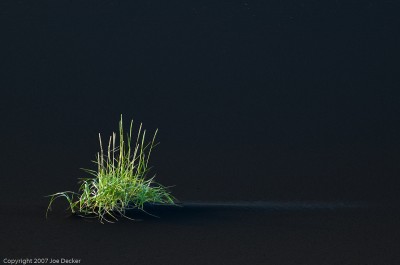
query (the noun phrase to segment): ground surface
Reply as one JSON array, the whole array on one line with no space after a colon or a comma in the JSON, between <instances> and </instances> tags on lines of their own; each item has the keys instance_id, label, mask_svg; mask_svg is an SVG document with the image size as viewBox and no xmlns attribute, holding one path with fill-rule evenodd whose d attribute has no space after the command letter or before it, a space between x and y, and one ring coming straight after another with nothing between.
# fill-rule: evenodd
<instances>
[{"instance_id":1,"label":"ground surface","mask_svg":"<svg viewBox=\"0 0 400 265\"><path fill-rule=\"evenodd\" d=\"M72 258L81 259L81 264L184 264L208 264L395 265L400 264L400 211L386 206L400 202L400 125L399 64L400 58L399 1L310 1L288 0L271 1L43 0L0 0L0 110L1 114L0 233L0 258ZM79 168L90 168L98 148L98 132L106 137L117 129L120 114L152 132L158 127L161 145L152 156L156 180L165 185L174 185L173 194L182 201L361 201L384 204L386 208L367 207L355 208L308 205L244 204L190 204L179 210L160 211L161 219L147 219L142 222L122 221L112 226L66 217L60 201L47 221L44 217L47 200L42 196L65 190L76 190L77 178L87 177Z\"/></svg>"},{"instance_id":2,"label":"ground surface","mask_svg":"<svg viewBox=\"0 0 400 265\"><path fill-rule=\"evenodd\" d=\"M186 203L183 208L173 209L150 209L159 215L161 219L139 216L134 211L130 216L144 217L143 221L122 220L115 224L101 224L95 221L86 221L78 217L69 217L59 208L54 211L46 221L44 217L45 206L28 205L25 209L13 209L11 205L2 205L0 213L2 222L1 231L1 258L71 258L80 259L82 264L277 264L342 264L400 264L400 258L400 237L399 228L400 214L392 209L372 207L350 207L322 205L322 206L299 204L256 204L252 206L248 204L220 204Z\"/></svg>"}]
</instances>

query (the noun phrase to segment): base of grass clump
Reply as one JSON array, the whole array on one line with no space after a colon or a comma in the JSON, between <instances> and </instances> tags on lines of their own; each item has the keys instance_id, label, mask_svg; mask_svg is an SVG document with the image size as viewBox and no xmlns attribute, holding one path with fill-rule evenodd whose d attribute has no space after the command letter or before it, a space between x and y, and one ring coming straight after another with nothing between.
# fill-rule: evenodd
<instances>
[{"instance_id":1,"label":"base of grass clump","mask_svg":"<svg viewBox=\"0 0 400 265\"><path fill-rule=\"evenodd\" d=\"M99 133L100 150L97 154L94 162L97 166L97 170L82 169L93 177L80 179L80 186L78 192L66 191L49 195L50 201L46 215L55 199L63 197L68 201L71 212L86 217L93 217L98 218L101 222L105 221L110 222L116 221L120 217L130 218L126 216L126 211L132 209L138 209L145 212L144 205L150 203L172 205L176 205L175 199L168 190L168 188L154 181L154 177L148 178L149 169L148 165L150 156L152 151L155 146L156 130L151 141L147 143L145 142L146 130L142 130L142 125L141 123L134 145L132 141L132 129L133 121L131 121L129 131L125 137L124 134L122 116L119 125L119 140L114 132L109 138L108 147L104 152L101 136ZM120 144L116 144L117 139Z\"/></svg>"},{"instance_id":2,"label":"base of grass clump","mask_svg":"<svg viewBox=\"0 0 400 265\"><path fill-rule=\"evenodd\" d=\"M124 216L117 212L111 212L112 215L108 214L104 214L102 223L107 222L113 223L121 218L125 218L129 220L136 221L144 221L157 219L162 218L170 218L183 210L183 205L177 201L173 204L159 203L155 203L147 202L149 203L144 203L142 208L139 208L133 205L125 208ZM89 219L94 220L99 219L97 214L89 214L77 211L70 215L78 218Z\"/></svg>"}]
</instances>

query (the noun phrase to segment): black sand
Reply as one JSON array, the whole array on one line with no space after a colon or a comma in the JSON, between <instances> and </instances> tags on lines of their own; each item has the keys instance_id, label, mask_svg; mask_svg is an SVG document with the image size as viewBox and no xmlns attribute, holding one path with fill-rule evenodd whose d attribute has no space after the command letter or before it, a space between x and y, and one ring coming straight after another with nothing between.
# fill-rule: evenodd
<instances>
[{"instance_id":1,"label":"black sand","mask_svg":"<svg viewBox=\"0 0 400 265\"><path fill-rule=\"evenodd\" d=\"M101 224L95 221L73 216L67 217L60 208L49 215L49 220L44 218L44 206L28 205L24 211L2 206L1 211L2 256L9 258L70 258L81 259L81 264L302 264L306 265L337 264L398 264L400 260L398 249L400 244L399 211L370 205L326 204L319 205L307 203L300 204L260 203L250 204L224 204L184 203L182 208L149 208L150 212L161 217L156 218L132 212L129 217L142 218L142 221L121 220L114 224Z\"/></svg>"},{"instance_id":2,"label":"black sand","mask_svg":"<svg viewBox=\"0 0 400 265\"><path fill-rule=\"evenodd\" d=\"M398 1L310 1L288 0L249 1L57 0L0 0L0 243L0 258L61 258L81 259L81 264L178 264L224 264L379 265L400 265L399 207L400 195L400 152L399 7ZM44 216L48 201L42 196L64 190L76 190L77 178L84 177L79 167L89 168L98 148L97 136L100 131L106 138L115 129L121 114L152 131L158 127L160 145L152 158L156 180L165 185L176 185L171 192L186 205L178 209L153 209L160 219L139 215L145 220L138 222L126 220L110 225L67 216L60 201L46 221ZM254 206L245 201L259 201Z\"/></svg>"}]
</instances>

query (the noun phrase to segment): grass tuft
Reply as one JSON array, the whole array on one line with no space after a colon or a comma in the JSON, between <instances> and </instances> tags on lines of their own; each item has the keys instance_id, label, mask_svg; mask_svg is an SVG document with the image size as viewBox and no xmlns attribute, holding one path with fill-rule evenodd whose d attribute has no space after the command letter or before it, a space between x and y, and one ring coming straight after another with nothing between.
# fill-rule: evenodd
<instances>
[{"instance_id":1,"label":"grass tuft","mask_svg":"<svg viewBox=\"0 0 400 265\"><path fill-rule=\"evenodd\" d=\"M156 130L150 142L146 142L146 130L142 129L141 123L134 143L132 140L132 131L133 121L131 121L128 133L124 136L123 120L121 115L119 126L119 131L118 138L115 132L109 137L107 148L105 151L100 133L99 136L100 150L97 154L94 162L97 166L97 170L85 169L81 169L93 177L80 179L80 186L78 192L68 191L60 192L49 195L50 201L46 213L46 218L54 201L58 198L65 197L69 204L69 209L73 213L77 213L82 216L98 218L102 222L113 222L118 220L118 216L132 219L126 216L126 210L131 209L138 209L144 211L144 203L155 203L175 205L175 199L168 190L168 188L154 181L155 175L150 178L148 176L150 168L148 164L152 150L157 145L155 141L158 129Z\"/></svg>"}]
</instances>

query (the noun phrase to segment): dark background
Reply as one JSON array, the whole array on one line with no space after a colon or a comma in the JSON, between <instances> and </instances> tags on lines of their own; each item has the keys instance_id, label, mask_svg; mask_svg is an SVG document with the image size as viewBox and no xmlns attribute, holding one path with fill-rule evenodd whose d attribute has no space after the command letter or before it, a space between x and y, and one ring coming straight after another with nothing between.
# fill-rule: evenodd
<instances>
[{"instance_id":1,"label":"dark background","mask_svg":"<svg viewBox=\"0 0 400 265\"><path fill-rule=\"evenodd\" d=\"M76 189L76 179L84 175L78 168L90 166L98 147L97 133L101 132L105 137L117 128L120 113L128 121L142 122L149 131L159 128L159 146L152 160L158 181L166 185L177 185L171 190L181 200L233 201L284 200L383 201L390 204L399 199L400 152L399 51L398 3L393 1L105 1L1 1L1 64L1 202L24 203L30 201L48 203L42 196L59 191Z\"/></svg>"},{"instance_id":2,"label":"dark background","mask_svg":"<svg viewBox=\"0 0 400 265\"><path fill-rule=\"evenodd\" d=\"M59 0L0 0L0 109L1 113L0 148L0 262L5 258L81 258L81 264L135 264L146 265L189 264L354 265L400 265L400 206L400 172L399 13L399 1L309 1L287 0L247 1ZM123 219L111 226L73 216L64 210L67 201L57 201L47 220L45 216L48 199L45 195L67 190L77 190L77 178L87 176L78 168L91 166L98 148L98 132L106 137L117 129L120 114L128 121L142 122L149 132L159 128L159 146L152 159L158 182L175 186L172 191L185 207L151 210L158 218L145 215L143 222ZM138 219L140 213L132 211L129 216Z\"/></svg>"}]
</instances>

